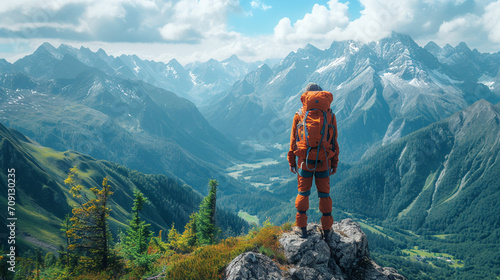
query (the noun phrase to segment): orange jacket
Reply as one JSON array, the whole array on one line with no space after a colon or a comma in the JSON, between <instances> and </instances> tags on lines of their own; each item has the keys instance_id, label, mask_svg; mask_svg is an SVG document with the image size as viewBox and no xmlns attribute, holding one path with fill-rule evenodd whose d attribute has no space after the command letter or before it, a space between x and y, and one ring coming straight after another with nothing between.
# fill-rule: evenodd
<instances>
[{"instance_id":1,"label":"orange jacket","mask_svg":"<svg viewBox=\"0 0 500 280\"><path fill-rule=\"evenodd\" d=\"M290 148L287 157L290 167L296 167L297 165L296 160L296 156L294 152L297 150L296 140L297 134L297 124L302 121L300 116L297 112L294 116L290 139ZM332 146L335 147L335 151L334 155L330 160L330 166L335 169L337 168L339 159L338 157L339 153L339 146L337 140L338 135L338 131L336 117L334 114L333 119L333 124L335 127L335 134L332 140Z\"/></svg>"}]
</instances>

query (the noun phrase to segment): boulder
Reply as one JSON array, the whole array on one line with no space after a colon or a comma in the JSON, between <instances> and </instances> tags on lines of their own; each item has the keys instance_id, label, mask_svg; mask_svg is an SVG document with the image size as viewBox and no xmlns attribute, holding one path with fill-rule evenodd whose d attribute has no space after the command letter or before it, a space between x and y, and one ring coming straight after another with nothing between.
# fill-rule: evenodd
<instances>
[{"instance_id":1,"label":"boulder","mask_svg":"<svg viewBox=\"0 0 500 280\"><path fill-rule=\"evenodd\" d=\"M282 276L282 272L276 264L268 257L259 253L249 252L238 255L227 267L226 270L226 280L241 280L245 279L266 280L279 280L286 279Z\"/></svg>"},{"instance_id":2,"label":"boulder","mask_svg":"<svg viewBox=\"0 0 500 280\"><path fill-rule=\"evenodd\" d=\"M270 258L260 254L249 252L242 254L233 260L226 270L226 279L236 279L240 280L261 279L320 280L405 280L406 278L398 273L395 269L382 267L376 264L370 257L367 238L357 223L350 219L346 219L339 222L335 222L332 227L331 237L328 243L324 241L321 226L317 224L309 224L307 228L308 238L301 238L298 231L287 232L281 235L279 241L283 249L287 264L287 271L282 271Z\"/></svg>"}]
</instances>

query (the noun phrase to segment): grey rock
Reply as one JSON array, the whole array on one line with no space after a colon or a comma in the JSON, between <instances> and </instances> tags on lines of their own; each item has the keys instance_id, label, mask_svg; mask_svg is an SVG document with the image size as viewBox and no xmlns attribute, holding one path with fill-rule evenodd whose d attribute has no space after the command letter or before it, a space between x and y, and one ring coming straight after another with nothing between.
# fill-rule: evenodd
<instances>
[{"instance_id":1,"label":"grey rock","mask_svg":"<svg viewBox=\"0 0 500 280\"><path fill-rule=\"evenodd\" d=\"M316 224L309 224L307 229L308 231L308 237L304 239L294 232L290 232L283 234L279 241L284 249L285 256L288 262L304 267L312 267L316 265L325 264L326 266L330 258L330 250L327 244L323 241L321 232L320 231L321 227Z\"/></svg>"},{"instance_id":2,"label":"grey rock","mask_svg":"<svg viewBox=\"0 0 500 280\"><path fill-rule=\"evenodd\" d=\"M311 279L318 279L319 274L320 274L316 269L307 267L302 267L298 269L294 271L294 272L292 275L292 279L302 280Z\"/></svg>"},{"instance_id":3,"label":"grey rock","mask_svg":"<svg viewBox=\"0 0 500 280\"><path fill-rule=\"evenodd\" d=\"M344 219L340 223L336 223L332 226L333 232L331 241L329 245L332 250L332 254L334 255L334 259L337 260L337 264L344 270L349 270L357 266L358 262L364 258L370 258L367 238L366 236L357 223L350 219Z\"/></svg>"},{"instance_id":4,"label":"grey rock","mask_svg":"<svg viewBox=\"0 0 500 280\"><path fill-rule=\"evenodd\" d=\"M282 276L282 272L276 264L268 257L264 255L258 253L250 252L245 253L241 254L232 261L226 268L226 280L279 280L286 279Z\"/></svg>"},{"instance_id":5,"label":"grey rock","mask_svg":"<svg viewBox=\"0 0 500 280\"><path fill-rule=\"evenodd\" d=\"M289 232L282 234L279 240L288 263L288 271L281 271L271 259L263 255L250 252L242 254L232 261L226 269L226 279L276 279L301 280L407 280L393 268L381 267L371 260L366 236L357 223L350 219L346 219L335 223L332 227L332 234L328 244L323 240L321 226L317 224L309 224L307 228L308 232L308 238L300 238L299 232Z\"/></svg>"},{"instance_id":6,"label":"grey rock","mask_svg":"<svg viewBox=\"0 0 500 280\"><path fill-rule=\"evenodd\" d=\"M351 275L346 279L354 279L375 280L406 280L406 278L398 273L394 268L381 267L373 261L369 259L366 259L361 262L359 266L355 268L351 271Z\"/></svg>"}]
</instances>

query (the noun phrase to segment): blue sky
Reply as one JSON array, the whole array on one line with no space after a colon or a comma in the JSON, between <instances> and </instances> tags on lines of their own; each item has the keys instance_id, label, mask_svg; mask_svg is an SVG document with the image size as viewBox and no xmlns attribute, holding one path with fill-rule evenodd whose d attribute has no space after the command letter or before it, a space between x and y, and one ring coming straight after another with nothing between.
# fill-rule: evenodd
<instances>
[{"instance_id":1,"label":"blue sky","mask_svg":"<svg viewBox=\"0 0 500 280\"><path fill-rule=\"evenodd\" d=\"M245 1L240 1L240 5L245 12L241 13L236 13L229 16L228 21L228 27L232 30L246 34L250 36L256 36L264 34L271 35L274 28L282 18L287 17L293 22L294 22L304 17L305 11L311 11L315 4L323 5L327 5L328 1L326 0L320 1L288 0L290 1L269 0L265 2L259 2L264 4L268 8L253 8L251 2L258 3L257 1L247 0ZM349 12L350 18L353 20L360 17L361 5L359 1L349 1ZM342 3L346 3L347 1L341 1ZM248 15L249 11L251 11L251 15Z\"/></svg>"},{"instance_id":2,"label":"blue sky","mask_svg":"<svg viewBox=\"0 0 500 280\"><path fill-rule=\"evenodd\" d=\"M19 0L15 1L3 1L0 7L0 57L12 62L32 52L45 41L57 46L63 43L76 47L85 46L96 52L100 47L110 55L135 54L144 59L167 61L174 58L184 64L194 61L205 61L211 58L222 60L234 54L247 61L256 61L271 58L281 58L309 43L321 49L328 48L333 41L352 40L367 42L376 41L389 35L394 31L410 35L421 46L432 40L442 47L446 44L456 45L462 41L482 52L496 52L500 50L500 0L334 0L123 0Z\"/></svg>"}]
</instances>

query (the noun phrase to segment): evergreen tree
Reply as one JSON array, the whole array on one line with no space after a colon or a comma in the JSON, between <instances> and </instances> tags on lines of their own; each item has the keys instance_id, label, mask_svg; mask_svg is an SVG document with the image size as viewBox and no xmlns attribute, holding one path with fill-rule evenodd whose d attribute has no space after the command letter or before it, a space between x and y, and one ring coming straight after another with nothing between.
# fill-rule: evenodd
<instances>
[{"instance_id":1,"label":"evergreen tree","mask_svg":"<svg viewBox=\"0 0 500 280\"><path fill-rule=\"evenodd\" d=\"M214 243L216 238L217 229L215 225L216 198L216 194L218 183L216 180L210 180L209 183L210 188L209 193L203 200L200 205L200 208L196 220L196 238L199 245L205 245Z\"/></svg>"},{"instance_id":2,"label":"evergreen tree","mask_svg":"<svg viewBox=\"0 0 500 280\"><path fill-rule=\"evenodd\" d=\"M134 192L135 197L132 209L132 218L129 222L130 227L127 231L127 236L125 241L129 249L130 254L135 257L146 252L148 247L148 241L152 235L152 231L150 229L150 224L146 224L146 222L140 219L139 215L148 200L140 191L136 190Z\"/></svg>"},{"instance_id":3,"label":"evergreen tree","mask_svg":"<svg viewBox=\"0 0 500 280\"><path fill-rule=\"evenodd\" d=\"M140 218L140 213L143 209L144 205L149 201L140 191L136 190L134 192L134 200L132 210L132 217L129 223L129 227L126 235L121 235L121 239L120 246L125 257L127 259L134 261L139 266L146 268L148 268L153 259L153 256L147 256L148 242L152 235L152 231L150 229L150 224L148 224Z\"/></svg>"},{"instance_id":4,"label":"evergreen tree","mask_svg":"<svg viewBox=\"0 0 500 280\"><path fill-rule=\"evenodd\" d=\"M86 253L92 258L88 260L93 268L100 270L104 270L108 267L109 247L110 233L107 224L110 209L107 207L109 198L113 193L110 189L107 178L103 178L102 189L95 187L90 189L95 198L89 200L83 191L83 187L79 182L77 174L77 167L70 168L70 173L65 181L71 187L70 192L78 201L79 205L71 210L73 215L71 218L72 226L67 232L69 236L73 241L68 247L69 250L81 250ZM87 260L87 258L82 258L82 260Z\"/></svg>"}]
</instances>

